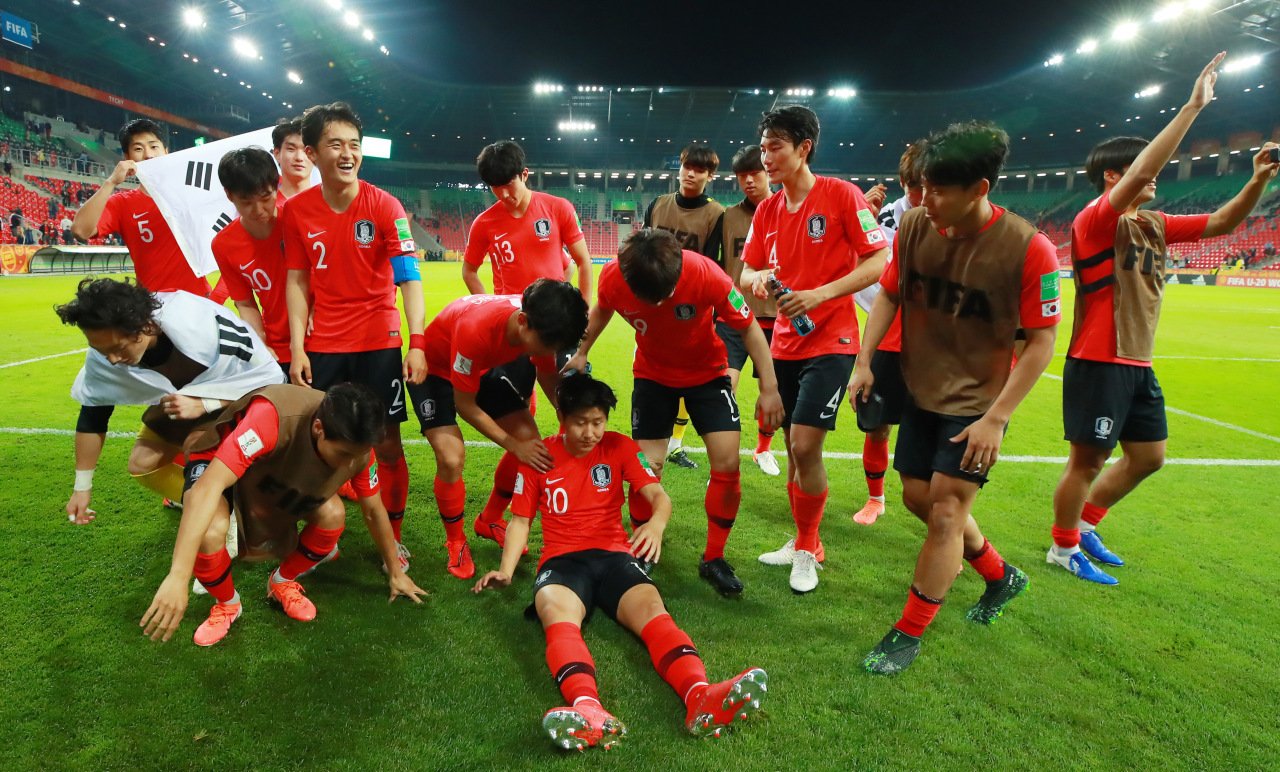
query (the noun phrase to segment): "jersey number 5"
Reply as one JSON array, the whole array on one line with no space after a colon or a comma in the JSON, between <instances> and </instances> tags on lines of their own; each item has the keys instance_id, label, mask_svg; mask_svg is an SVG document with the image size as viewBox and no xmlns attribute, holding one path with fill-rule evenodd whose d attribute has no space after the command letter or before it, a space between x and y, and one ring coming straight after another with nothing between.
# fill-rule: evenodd
<instances>
[{"instance_id":1,"label":"jersey number 5","mask_svg":"<svg viewBox=\"0 0 1280 772\"><path fill-rule=\"evenodd\" d=\"M136 221L137 226L138 226L140 237L144 243L150 243L154 240L154 235L152 231L145 227L150 220L140 220Z\"/></svg>"}]
</instances>

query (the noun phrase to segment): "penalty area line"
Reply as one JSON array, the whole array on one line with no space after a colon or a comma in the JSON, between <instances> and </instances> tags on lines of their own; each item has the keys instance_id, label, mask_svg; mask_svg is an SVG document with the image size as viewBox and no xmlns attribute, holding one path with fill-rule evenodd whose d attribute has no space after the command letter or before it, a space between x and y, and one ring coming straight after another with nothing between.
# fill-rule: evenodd
<instances>
[{"instance_id":1,"label":"penalty area line","mask_svg":"<svg viewBox=\"0 0 1280 772\"><path fill-rule=\"evenodd\" d=\"M0 369L8 368L42 361L87 352L88 348L81 348L75 350L24 360L2 364L0 364Z\"/></svg>"}]
</instances>

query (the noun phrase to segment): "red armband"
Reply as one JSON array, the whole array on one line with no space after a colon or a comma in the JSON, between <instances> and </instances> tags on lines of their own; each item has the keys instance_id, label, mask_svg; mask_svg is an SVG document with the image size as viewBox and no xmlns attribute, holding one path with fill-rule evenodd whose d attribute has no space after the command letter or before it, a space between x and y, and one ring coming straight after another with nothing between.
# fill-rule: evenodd
<instances>
[{"instance_id":1,"label":"red armband","mask_svg":"<svg viewBox=\"0 0 1280 772\"><path fill-rule=\"evenodd\" d=\"M418 350L425 353L426 345L426 338L425 334L410 334L409 346L411 350Z\"/></svg>"}]
</instances>

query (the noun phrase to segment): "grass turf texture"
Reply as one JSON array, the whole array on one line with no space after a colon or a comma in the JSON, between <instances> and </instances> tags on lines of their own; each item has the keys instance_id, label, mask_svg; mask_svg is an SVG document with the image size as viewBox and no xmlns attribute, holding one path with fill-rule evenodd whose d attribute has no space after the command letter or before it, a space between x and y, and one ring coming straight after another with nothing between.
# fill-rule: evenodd
<instances>
[{"instance_id":1,"label":"grass turf texture","mask_svg":"<svg viewBox=\"0 0 1280 772\"><path fill-rule=\"evenodd\" d=\"M542 631L522 618L537 561L525 557L511 588L478 596L444 571L443 534L430 492L434 461L423 443L407 447L412 482L404 540L416 554L410 575L432 593L423 606L387 602L378 554L352 505L340 561L322 567L304 582L320 613L313 623L296 623L264 600L269 564L234 566L246 611L222 643L205 650L190 642L212 601L193 597L176 638L163 646L144 639L136 625L168 568L178 516L126 477L127 439L108 439L94 488L95 523L73 528L63 514L73 466L71 437L6 433L0 439L0 662L0 769L558 769L569 763L608 768L729 769L814 768L1033 768L1266 768L1280 750L1280 649L1272 606L1280 588L1274 565L1275 468L1169 465L1120 505L1103 525L1108 544L1127 560L1116 589L1088 585L1044 563L1059 463L1000 463L974 513L999 551L1032 578L1028 591L989 629L962 618L984 587L971 568L959 577L910 671L890 680L861 673L860 662L900 614L925 528L900 506L897 475L888 475L889 512L870 528L850 522L867 495L858 460L829 460L831 491L823 532L828 558L818 591L799 598L788 589L786 569L761 566L755 556L779 547L792 527L782 483L743 461L743 506L727 552L747 586L741 600L720 599L696 574L706 526L701 503L708 470L669 469L664 483L677 505L655 578L673 616L691 635L715 680L758 665L771 674L764 714L708 743L685 736L680 701L654 672L643 645L598 613L586 629L605 705L629 726L617 751L564 760L539 734L538 719L561 699L545 667ZM1279 358L1280 294L1246 289L1169 287L1157 354L1187 357L1156 362L1169 405L1280 437L1280 413L1268 408L1279 363L1215 361L1227 357ZM71 297L75 277L17 277L0 281L0 364L82 348L81 334L58 324L50 307ZM77 409L67 393L82 356L72 355L5 369L0 427L73 428ZM1278 443L1171 413L1170 458L1280 459ZM1003 453L1061 457L1060 382L1043 378L1015 416ZM625 433L630 409L631 330L617 318L593 353L594 372L612 383L621 399L610 426ZM469 448L467 528L489 492L497 450ZM429 315L464 291L456 265L429 264L423 270ZM862 438L846 405L827 451L861 452ZM479 572L498 566L496 544L471 539ZM112 430L133 432L140 408L117 409ZM755 386L748 376L740 389L743 412L750 415ZM553 417L544 407L538 421L550 431ZM1057 344L1065 350L1069 318ZM404 436L418 438L412 418Z\"/></svg>"}]
</instances>

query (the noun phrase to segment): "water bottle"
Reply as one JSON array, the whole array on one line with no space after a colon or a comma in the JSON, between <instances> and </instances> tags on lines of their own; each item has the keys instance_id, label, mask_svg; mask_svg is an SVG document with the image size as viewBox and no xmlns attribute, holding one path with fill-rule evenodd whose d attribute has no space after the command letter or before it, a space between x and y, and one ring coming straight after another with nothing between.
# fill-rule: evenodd
<instances>
[{"instance_id":1,"label":"water bottle","mask_svg":"<svg viewBox=\"0 0 1280 772\"><path fill-rule=\"evenodd\" d=\"M815 324L806 313L798 316L790 317L789 321L797 335L804 336L814 331ZM768 286L776 300L793 291L780 282L775 276L771 275L768 280Z\"/></svg>"}]
</instances>

